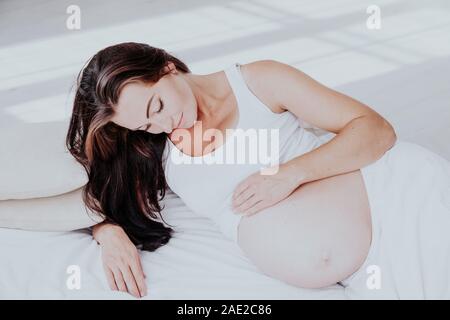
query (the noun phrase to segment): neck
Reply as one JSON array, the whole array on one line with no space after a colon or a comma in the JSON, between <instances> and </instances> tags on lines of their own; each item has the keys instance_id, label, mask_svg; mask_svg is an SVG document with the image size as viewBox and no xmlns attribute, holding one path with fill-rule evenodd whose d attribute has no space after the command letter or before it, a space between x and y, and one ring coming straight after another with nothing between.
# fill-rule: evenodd
<instances>
[{"instance_id":1,"label":"neck","mask_svg":"<svg viewBox=\"0 0 450 320\"><path fill-rule=\"evenodd\" d=\"M210 121L217 118L219 113L219 106L228 94L221 85L221 72L215 72L215 73L204 75L184 74L185 79L191 88L197 102L197 120Z\"/></svg>"}]
</instances>

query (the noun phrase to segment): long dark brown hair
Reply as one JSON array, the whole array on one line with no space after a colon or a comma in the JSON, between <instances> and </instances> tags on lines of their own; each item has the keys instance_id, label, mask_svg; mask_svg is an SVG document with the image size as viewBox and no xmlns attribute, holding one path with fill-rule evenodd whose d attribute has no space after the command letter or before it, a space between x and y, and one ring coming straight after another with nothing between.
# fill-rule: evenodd
<instances>
[{"instance_id":1,"label":"long dark brown hair","mask_svg":"<svg viewBox=\"0 0 450 320\"><path fill-rule=\"evenodd\" d=\"M164 198L167 185L163 170L163 153L168 133L153 134L142 131L132 131L117 125L110 121L114 111L112 106L118 102L120 92L124 85L131 81L156 82L165 74L163 69L168 62L173 62L179 72L191 73L187 65L164 50L140 43L127 42L104 48L92 57L78 75L71 119L66 139L67 148L77 161L83 165L88 175L88 182L83 188L83 200L88 208L102 216L108 222L121 226L136 246L140 245L143 250L153 251L168 242L174 230L156 221L158 213L163 222L159 201Z\"/></svg>"}]
</instances>

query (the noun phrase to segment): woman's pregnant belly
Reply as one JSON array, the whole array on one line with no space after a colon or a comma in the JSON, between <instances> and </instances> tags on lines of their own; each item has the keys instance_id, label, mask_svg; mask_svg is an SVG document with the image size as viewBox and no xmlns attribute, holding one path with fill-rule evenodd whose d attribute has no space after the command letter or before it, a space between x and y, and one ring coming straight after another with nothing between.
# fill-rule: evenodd
<instances>
[{"instance_id":1,"label":"woman's pregnant belly","mask_svg":"<svg viewBox=\"0 0 450 320\"><path fill-rule=\"evenodd\" d=\"M289 196L280 202L249 217L242 217L238 229L238 244L247 256L263 273L295 286L307 288L319 288L334 284L346 278L359 269L367 256L371 244L372 230L369 204L363 178L360 169L352 172L310 182L300 186Z\"/></svg>"}]
</instances>

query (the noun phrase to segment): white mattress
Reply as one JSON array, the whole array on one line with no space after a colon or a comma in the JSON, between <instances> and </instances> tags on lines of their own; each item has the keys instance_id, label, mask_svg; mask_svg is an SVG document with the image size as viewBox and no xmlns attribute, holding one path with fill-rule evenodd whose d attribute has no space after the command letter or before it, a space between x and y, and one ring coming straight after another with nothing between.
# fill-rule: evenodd
<instances>
[{"instance_id":1,"label":"white mattress","mask_svg":"<svg viewBox=\"0 0 450 320\"><path fill-rule=\"evenodd\" d=\"M153 252L141 252L142 265L147 276L148 295L142 299L344 299L343 287L336 285L329 288L317 290L298 288L269 277L259 272L243 254L235 243L224 237L208 219L197 216L183 203L181 199L168 189L164 203L163 215L166 222L173 226L175 234L168 244ZM0 273L0 298L5 299L134 299L130 294L110 290L103 269L101 259L101 248L86 229L69 232L37 232L0 228L0 250L1 254ZM67 268L72 265L79 265L81 278L81 290L69 290L65 283L71 274L67 273Z\"/></svg>"}]
</instances>

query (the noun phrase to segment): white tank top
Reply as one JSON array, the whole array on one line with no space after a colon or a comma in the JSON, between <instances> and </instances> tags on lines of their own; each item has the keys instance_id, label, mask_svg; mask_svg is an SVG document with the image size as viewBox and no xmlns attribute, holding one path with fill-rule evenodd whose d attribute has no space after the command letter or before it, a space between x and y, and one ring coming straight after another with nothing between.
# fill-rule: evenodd
<instances>
[{"instance_id":1,"label":"white tank top","mask_svg":"<svg viewBox=\"0 0 450 320\"><path fill-rule=\"evenodd\" d=\"M278 143L279 157L276 161L283 163L297 156L307 152L317 147L322 143L317 136L301 127L299 119L291 112L275 113L254 95L247 86L240 70L240 63L235 63L224 70L237 102L238 114L238 123L235 129L231 133L227 132L223 144L212 152L202 156L192 157L181 152L168 137L163 156L163 165L168 186L176 194L180 197L191 210L200 215L212 219L223 233L230 238L236 240L236 232L233 228L241 216L232 212L231 202L233 193L237 185L248 176L269 165L265 161L251 161L248 153L243 163L236 160L229 162L226 157L232 149L229 145L241 147L237 142L238 137L245 137L244 132L249 129L255 132L259 129L266 129L268 145L272 146L270 129L276 129L279 136ZM236 151L236 157L242 156L249 147Z\"/></svg>"}]
</instances>

